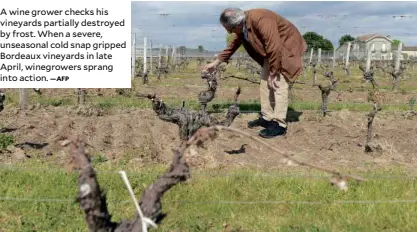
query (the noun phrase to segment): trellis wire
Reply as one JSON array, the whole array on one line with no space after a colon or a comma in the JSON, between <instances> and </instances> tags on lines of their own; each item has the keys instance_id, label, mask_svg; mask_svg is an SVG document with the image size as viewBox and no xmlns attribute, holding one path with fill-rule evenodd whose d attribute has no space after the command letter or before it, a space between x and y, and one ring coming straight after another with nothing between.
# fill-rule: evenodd
<instances>
[{"instance_id":1,"label":"trellis wire","mask_svg":"<svg viewBox=\"0 0 417 232\"><path fill-rule=\"evenodd\" d=\"M257 201L228 201L224 200L210 201L173 201L173 203L181 204L198 205L209 204L213 205L230 204L234 205L251 204L251 205L256 204L281 205L285 204L306 205L326 205L343 204L341 205L350 204L358 204L362 205L371 204L413 204L417 203L417 199L388 199L386 200L346 200L324 201L285 201L281 200ZM29 198L7 197L0 197L0 201L22 201L37 202L60 203L70 203L77 204L75 199L55 198ZM112 201L112 203L121 204L131 204L131 200L127 200L123 201Z\"/></svg>"},{"instance_id":2,"label":"trellis wire","mask_svg":"<svg viewBox=\"0 0 417 232\"><path fill-rule=\"evenodd\" d=\"M293 173L289 174L268 172L256 173L257 174L249 173L220 173L200 172L196 172L191 175L195 176L218 177L268 177L291 178L302 178L323 179L327 179L332 176L327 175L323 175L313 174L307 172L303 173ZM46 171L54 173L64 172L64 170L53 168L41 168L21 167L10 165L0 164L0 169L19 170L37 172L46 172ZM417 178L417 175L412 175L408 174L406 175L376 175L364 176L365 178L370 179L413 179ZM96 170L97 173L102 174L112 174L119 175L118 171L100 170ZM143 172L129 171L125 171L131 176L143 176Z\"/></svg>"}]
</instances>

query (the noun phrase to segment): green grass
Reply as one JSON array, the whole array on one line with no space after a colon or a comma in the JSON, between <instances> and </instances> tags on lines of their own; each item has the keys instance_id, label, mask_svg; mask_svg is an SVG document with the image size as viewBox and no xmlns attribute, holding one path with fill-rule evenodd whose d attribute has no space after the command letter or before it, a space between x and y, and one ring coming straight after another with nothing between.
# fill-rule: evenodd
<instances>
[{"instance_id":1,"label":"green grass","mask_svg":"<svg viewBox=\"0 0 417 232\"><path fill-rule=\"evenodd\" d=\"M210 173L192 172L192 179L187 183L176 186L168 192L163 200L163 209L168 215L160 227L160 231L222 231L224 224L229 224L235 229L241 228L247 231L417 231L417 224L413 222L417 215L417 203L395 203L351 204L333 203L337 201L360 201L417 199L417 182L415 178L398 178L372 179L368 182L359 184L351 183L349 191L344 193L330 186L327 178L284 177L279 175L300 174L293 171L284 173L278 172L265 176L260 170L233 170L227 175L214 171ZM69 202L43 202L6 200L0 200L2 231L87 231L83 213L74 201L77 191L77 175L67 173L58 169L48 169L51 165L37 163L27 164L23 167L36 167L36 169L12 169L4 168L0 169L0 177L3 183L0 187L0 196L10 198L69 199ZM116 222L122 218L132 219L135 213L135 208L120 177L114 169L110 169L103 163L97 162L100 185L107 191L109 209ZM140 196L145 187L153 181L165 168L159 166L145 168L127 173L136 194ZM401 170L381 170L371 175L404 175ZM324 203L322 204L301 204L308 201ZM242 202L255 202L252 204L242 204ZM367 177L371 173L360 173ZM294 203L278 203L283 201L289 201ZM323 173L312 173L318 175Z\"/></svg>"},{"instance_id":2,"label":"green grass","mask_svg":"<svg viewBox=\"0 0 417 232\"><path fill-rule=\"evenodd\" d=\"M15 143L15 139L13 135L7 134L0 134L0 149L4 149L8 147L8 146L13 144Z\"/></svg>"}]
</instances>

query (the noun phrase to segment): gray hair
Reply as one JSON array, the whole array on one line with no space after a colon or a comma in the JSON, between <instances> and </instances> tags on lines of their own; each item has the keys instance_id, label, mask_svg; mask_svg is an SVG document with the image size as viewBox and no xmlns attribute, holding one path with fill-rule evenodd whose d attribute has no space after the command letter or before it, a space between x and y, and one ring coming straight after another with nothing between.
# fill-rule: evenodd
<instances>
[{"instance_id":1,"label":"gray hair","mask_svg":"<svg viewBox=\"0 0 417 232\"><path fill-rule=\"evenodd\" d=\"M245 16L244 11L238 8L227 8L221 13L220 18L220 22L226 26L230 28L234 28L238 26L245 20Z\"/></svg>"}]
</instances>

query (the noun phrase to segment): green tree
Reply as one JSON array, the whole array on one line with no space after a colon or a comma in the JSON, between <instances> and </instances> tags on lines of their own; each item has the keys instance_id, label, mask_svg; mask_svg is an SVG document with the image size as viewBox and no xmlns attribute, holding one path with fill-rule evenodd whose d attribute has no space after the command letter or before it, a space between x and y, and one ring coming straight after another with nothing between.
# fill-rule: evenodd
<instances>
[{"instance_id":1,"label":"green tree","mask_svg":"<svg viewBox=\"0 0 417 232\"><path fill-rule=\"evenodd\" d=\"M352 36L348 34L344 35L339 39L339 46L341 46L345 43L347 42L351 42L355 41L355 38Z\"/></svg>"},{"instance_id":2,"label":"green tree","mask_svg":"<svg viewBox=\"0 0 417 232\"><path fill-rule=\"evenodd\" d=\"M327 39L323 39L322 42L322 47L321 45L322 50L327 51L333 51L334 49L334 47L331 41Z\"/></svg>"},{"instance_id":3,"label":"green tree","mask_svg":"<svg viewBox=\"0 0 417 232\"><path fill-rule=\"evenodd\" d=\"M306 32L303 36L303 37L306 42L307 46L307 50L312 50L310 49L318 50L318 48L321 48L323 52L324 51L333 51L334 48L332 42L315 32Z\"/></svg>"},{"instance_id":4,"label":"green tree","mask_svg":"<svg viewBox=\"0 0 417 232\"><path fill-rule=\"evenodd\" d=\"M198 50L200 53L204 53L205 51L205 49L203 45L198 45Z\"/></svg>"},{"instance_id":5,"label":"green tree","mask_svg":"<svg viewBox=\"0 0 417 232\"><path fill-rule=\"evenodd\" d=\"M397 39L393 39L391 49L393 51L397 51L399 45L401 41Z\"/></svg>"},{"instance_id":6,"label":"green tree","mask_svg":"<svg viewBox=\"0 0 417 232\"><path fill-rule=\"evenodd\" d=\"M401 41L397 39L394 39L392 43L393 46L398 47Z\"/></svg>"},{"instance_id":7,"label":"green tree","mask_svg":"<svg viewBox=\"0 0 417 232\"><path fill-rule=\"evenodd\" d=\"M198 46L198 50L200 53L204 53L205 50L203 46L201 45Z\"/></svg>"},{"instance_id":8,"label":"green tree","mask_svg":"<svg viewBox=\"0 0 417 232\"><path fill-rule=\"evenodd\" d=\"M229 43L233 40L236 35L234 33L232 34L227 34L226 41L226 45L227 47ZM246 51L243 45L242 45L238 48L237 52L239 53L242 53Z\"/></svg>"}]
</instances>

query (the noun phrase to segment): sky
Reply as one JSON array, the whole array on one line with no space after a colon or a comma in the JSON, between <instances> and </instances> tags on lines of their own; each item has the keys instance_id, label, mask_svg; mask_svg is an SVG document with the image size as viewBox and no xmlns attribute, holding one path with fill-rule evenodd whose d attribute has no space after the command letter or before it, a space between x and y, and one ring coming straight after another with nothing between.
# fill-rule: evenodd
<instances>
[{"instance_id":1,"label":"sky","mask_svg":"<svg viewBox=\"0 0 417 232\"><path fill-rule=\"evenodd\" d=\"M171 1L164 2L160 1L132 1L131 9L132 15L132 33L136 33L137 44L142 43L145 35L149 44L151 40L154 47L161 45L184 46L196 49L200 44L208 51L222 51L226 46L226 32L219 22L219 16L223 9L230 7L238 7L244 10L256 8L267 8L288 19L299 29L302 34L308 31L314 31L328 39L337 47L339 38L346 33L355 37L365 34L378 33L384 35L389 35L394 39L398 39L403 42L405 46L417 46L417 2L397 1L388 2L358 1L318 1L314 2L308 1L272 1L268 2L256 1L233 2L223 1L190 2L184 1L175 2Z\"/></svg>"}]
</instances>

